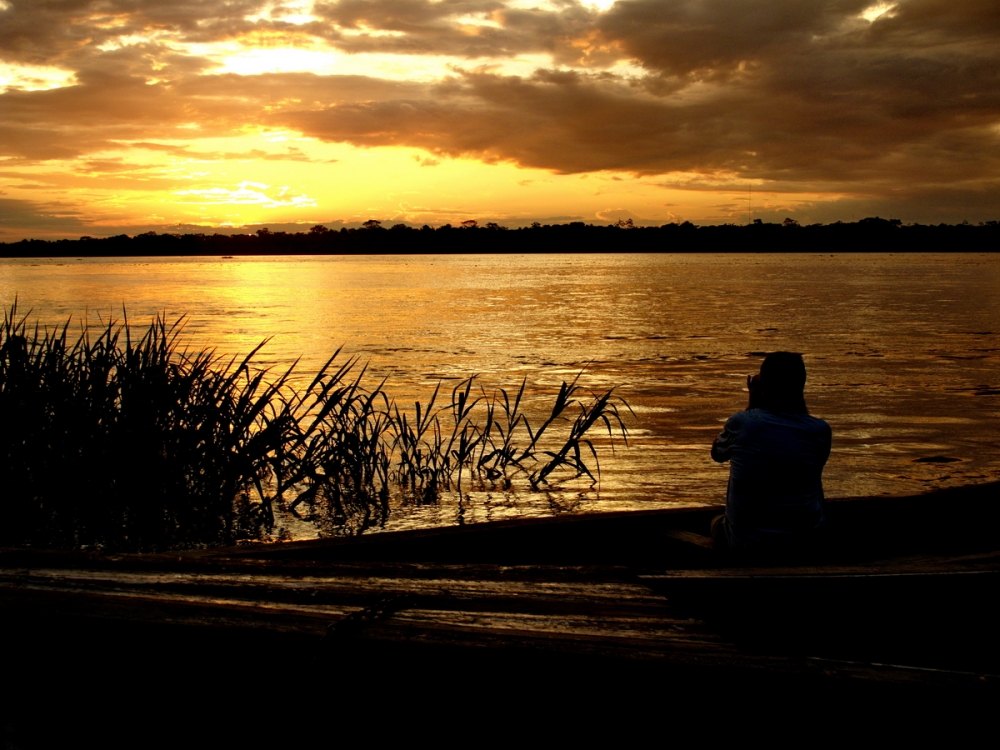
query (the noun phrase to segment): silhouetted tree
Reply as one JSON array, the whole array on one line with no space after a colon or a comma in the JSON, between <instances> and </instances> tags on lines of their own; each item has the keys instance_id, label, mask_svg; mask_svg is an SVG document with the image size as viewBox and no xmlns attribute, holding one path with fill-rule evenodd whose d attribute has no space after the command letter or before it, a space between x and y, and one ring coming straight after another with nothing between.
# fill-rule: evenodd
<instances>
[{"instance_id":1,"label":"silhouetted tree","mask_svg":"<svg viewBox=\"0 0 1000 750\"><path fill-rule=\"evenodd\" d=\"M233 255L268 254L311 254L475 252L551 252L553 248L577 251L648 252L727 252L844 251L915 251L949 248L959 251L995 251L1000 245L1000 221L948 225L903 224L901 220L867 217L857 222L802 225L790 218L779 224L753 219L751 237L768 241L744 243L735 241L747 228L730 224L697 226L689 221L640 228L626 218L613 224L589 225L582 222L546 225L534 221L530 227L510 229L491 221L481 228L475 220L462 221L461 228L478 230L473 232L457 232L449 223L435 229L425 224L417 231L403 223L394 224L388 233L378 220L368 220L361 229L341 227L337 231L318 224L304 232L292 233L261 228L254 234L180 234L147 232L136 235L49 241L33 239L0 244L0 256L15 257ZM960 243L947 241L960 235ZM796 231L783 231L791 225Z\"/></svg>"}]
</instances>

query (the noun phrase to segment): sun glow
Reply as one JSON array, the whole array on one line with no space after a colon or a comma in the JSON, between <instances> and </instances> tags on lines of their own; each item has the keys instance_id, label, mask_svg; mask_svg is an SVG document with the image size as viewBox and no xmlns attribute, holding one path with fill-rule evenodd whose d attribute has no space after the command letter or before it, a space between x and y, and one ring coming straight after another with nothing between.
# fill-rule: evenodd
<instances>
[{"instance_id":1,"label":"sun glow","mask_svg":"<svg viewBox=\"0 0 1000 750\"><path fill-rule=\"evenodd\" d=\"M551 56L543 54L524 54L509 58L494 60L485 66L479 61L460 61L444 56L412 54L361 53L345 54L317 47L297 46L254 47L228 42L209 45L192 45L191 52L212 59L217 65L210 70L211 74L235 74L247 76L278 73L310 73L318 75L339 75L376 76L384 80L435 83L465 70L482 69L501 75L531 77L539 68L560 70L559 66L553 66ZM646 71L627 61L618 61L606 70L614 76L641 77Z\"/></svg>"},{"instance_id":2,"label":"sun glow","mask_svg":"<svg viewBox=\"0 0 1000 750\"><path fill-rule=\"evenodd\" d=\"M249 76L267 73L314 72L328 74L335 71L341 56L333 52L292 47L274 48L244 49L221 58L221 65L212 72L219 73L232 73Z\"/></svg>"},{"instance_id":3,"label":"sun glow","mask_svg":"<svg viewBox=\"0 0 1000 750\"><path fill-rule=\"evenodd\" d=\"M289 186L272 186L268 184L245 181L232 188L221 187L175 191L174 195L182 197L181 203L188 203L221 205L253 205L265 208L316 207L316 201L307 195L296 194Z\"/></svg>"},{"instance_id":4,"label":"sun glow","mask_svg":"<svg viewBox=\"0 0 1000 750\"><path fill-rule=\"evenodd\" d=\"M499 23L488 14L480 14L476 15L471 14L459 16L454 18L454 22L467 34L478 34L482 28L489 28L498 29L503 27Z\"/></svg>"},{"instance_id":5,"label":"sun glow","mask_svg":"<svg viewBox=\"0 0 1000 750\"><path fill-rule=\"evenodd\" d=\"M121 35L98 46L98 49L105 52L121 49L129 46L148 43L154 40L156 35L136 34L131 35Z\"/></svg>"},{"instance_id":6,"label":"sun glow","mask_svg":"<svg viewBox=\"0 0 1000 750\"><path fill-rule=\"evenodd\" d=\"M12 64L0 61L0 93L10 89L29 91L48 90L73 85L76 77L74 72L50 66L39 66Z\"/></svg>"},{"instance_id":7,"label":"sun glow","mask_svg":"<svg viewBox=\"0 0 1000 750\"><path fill-rule=\"evenodd\" d=\"M322 19L312 14L313 2L309 0L287 0L283 2L272 2L268 4L255 14L245 16L245 20L255 23L261 21L276 21L296 25L302 25Z\"/></svg>"},{"instance_id":8,"label":"sun glow","mask_svg":"<svg viewBox=\"0 0 1000 750\"><path fill-rule=\"evenodd\" d=\"M895 2L879 2L863 10L860 17L872 24L877 20L883 17L891 18L895 16L894 12L898 4Z\"/></svg>"}]
</instances>

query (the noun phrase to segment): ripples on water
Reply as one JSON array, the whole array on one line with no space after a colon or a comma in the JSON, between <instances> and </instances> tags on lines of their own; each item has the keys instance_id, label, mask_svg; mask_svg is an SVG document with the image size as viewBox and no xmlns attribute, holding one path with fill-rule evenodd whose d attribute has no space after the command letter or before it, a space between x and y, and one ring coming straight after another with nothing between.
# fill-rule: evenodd
<instances>
[{"instance_id":1,"label":"ripples on water","mask_svg":"<svg viewBox=\"0 0 1000 750\"><path fill-rule=\"evenodd\" d=\"M726 416L744 406L746 374L757 371L763 352L784 349L804 352L809 374L806 397L812 413L829 421L834 429L834 449L824 477L828 496L912 493L943 486L1000 479L996 442L1000 395L1000 256L994 255L620 255L333 257L320 258L0 260L0 301L8 307L15 298L45 324L120 316L123 303L132 322L145 322L157 313L186 317L190 343L230 354L244 353L269 336L258 364L284 368L298 357L303 378L338 347L370 364L372 384L387 376L387 389L401 405L426 400L439 380L447 386L476 373L485 386L515 387L524 376L542 408L561 384L586 366L585 383L596 390L615 385L634 409L629 450L603 451L600 490L572 481L545 493L473 491L465 500L446 494L437 505L396 505L386 528L444 525L565 512L649 508L722 499L728 468L712 463L707 449ZM315 535L313 526L286 519L293 537Z\"/></svg>"}]
</instances>

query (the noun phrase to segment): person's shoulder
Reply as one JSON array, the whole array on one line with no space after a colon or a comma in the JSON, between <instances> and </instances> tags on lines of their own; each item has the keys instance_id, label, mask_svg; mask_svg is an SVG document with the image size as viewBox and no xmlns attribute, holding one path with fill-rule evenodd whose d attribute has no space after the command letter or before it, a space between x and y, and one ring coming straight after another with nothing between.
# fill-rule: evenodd
<instances>
[{"instance_id":1,"label":"person's shoulder","mask_svg":"<svg viewBox=\"0 0 1000 750\"><path fill-rule=\"evenodd\" d=\"M750 408L736 413L730 419L737 418L744 423L754 423L758 422L762 423L771 421L780 416L763 408Z\"/></svg>"},{"instance_id":2,"label":"person's shoulder","mask_svg":"<svg viewBox=\"0 0 1000 750\"><path fill-rule=\"evenodd\" d=\"M809 429L815 432L820 433L832 434L832 430L828 422L820 418L807 414L803 414L801 417L804 425Z\"/></svg>"},{"instance_id":3,"label":"person's shoulder","mask_svg":"<svg viewBox=\"0 0 1000 750\"><path fill-rule=\"evenodd\" d=\"M779 412L772 412L765 410L750 410L750 412L761 412L755 417L767 421L768 423L812 431L830 431L830 426L826 421L805 413Z\"/></svg>"},{"instance_id":4,"label":"person's shoulder","mask_svg":"<svg viewBox=\"0 0 1000 750\"><path fill-rule=\"evenodd\" d=\"M752 435L764 430L768 430L771 423L769 415L764 409L752 408L733 413L726 422L725 428L728 432L736 434Z\"/></svg>"},{"instance_id":5,"label":"person's shoulder","mask_svg":"<svg viewBox=\"0 0 1000 750\"><path fill-rule=\"evenodd\" d=\"M726 425L727 429L737 428L756 418L752 413L760 410L755 409L744 410L733 413L726 421Z\"/></svg>"},{"instance_id":6,"label":"person's shoulder","mask_svg":"<svg viewBox=\"0 0 1000 750\"><path fill-rule=\"evenodd\" d=\"M809 423L817 427L829 430L831 425L827 422L821 418L806 414L807 415L803 415Z\"/></svg>"}]
</instances>

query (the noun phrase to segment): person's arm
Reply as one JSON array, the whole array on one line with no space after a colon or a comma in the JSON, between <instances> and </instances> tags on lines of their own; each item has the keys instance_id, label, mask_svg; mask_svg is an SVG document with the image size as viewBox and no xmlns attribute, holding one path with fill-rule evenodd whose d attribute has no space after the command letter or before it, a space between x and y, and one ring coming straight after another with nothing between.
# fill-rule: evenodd
<instances>
[{"instance_id":1,"label":"person's arm","mask_svg":"<svg viewBox=\"0 0 1000 750\"><path fill-rule=\"evenodd\" d=\"M824 421L823 423L825 430L824 448L825 448L822 460L823 464L825 465L829 458L832 447L832 430L829 424Z\"/></svg>"},{"instance_id":2,"label":"person's arm","mask_svg":"<svg viewBox=\"0 0 1000 750\"><path fill-rule=\"evenodd\" d=\"M729 460L731 456L733 445L737 437L739 430L739 421L735 415L726 422L722 431L715 439L712 446L711 453L712 458L717 462L724 462Z\"/></svg>"}]
</instances>

